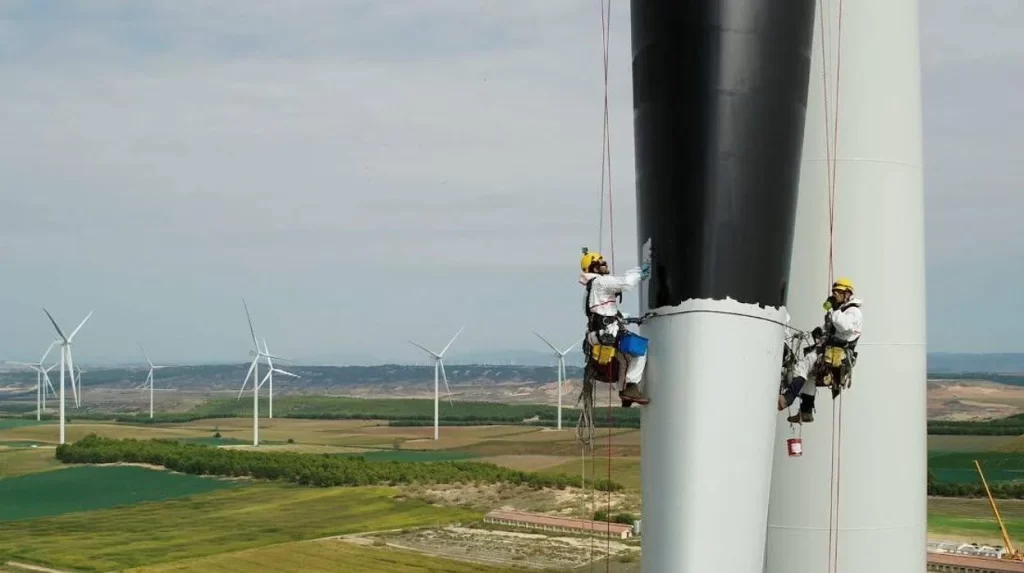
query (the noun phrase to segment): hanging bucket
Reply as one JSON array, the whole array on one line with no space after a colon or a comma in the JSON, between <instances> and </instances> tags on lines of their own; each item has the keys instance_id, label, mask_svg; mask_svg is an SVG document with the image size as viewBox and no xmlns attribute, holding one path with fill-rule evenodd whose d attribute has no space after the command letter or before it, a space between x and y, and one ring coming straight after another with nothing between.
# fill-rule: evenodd
<instances>
[{"instance_id":1,"label":"hanging bucket","mask_svg":"<svg viewBox=\"0 0 1024 573\"><path fill-rule=\"evenodd\" d=\"M788 438L787 441L787 449L789 457L800 457L802 454L802 438Z\"/></svg>"}]
</instances>

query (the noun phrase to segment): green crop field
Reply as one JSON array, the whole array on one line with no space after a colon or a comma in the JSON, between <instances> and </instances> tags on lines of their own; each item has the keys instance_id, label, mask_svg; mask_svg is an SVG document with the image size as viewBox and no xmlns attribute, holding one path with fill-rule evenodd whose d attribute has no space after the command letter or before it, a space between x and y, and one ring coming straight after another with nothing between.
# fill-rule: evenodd
<instances>
[{"instance_id":1,"label":"green crop field","mask_svg":"<svg viewBox=\"0 0 1024 573\"><path fill-rule=\"evenodd\" d=\"M134 569L130 573L201 573L216 571L225 573L254 571L277 572L313 571L322 572L399 573L522 573L528 570L492 567L470 563L451 561L399 549L355 545L348 542L336 540L319 540L317 541L290 543L231 553L177 563Z\"/></svg>"},{"instance_id":2,"label":"green crop field","mask_svg":"<svg viewBox=\"0 0 1024 573\"><path fill-rule=\"evenodd\" d=\"M69 467L60 463L55 457L54 447L43 448L0 449L0 479L43 471Z\"/></svg>"},{"instance_id":3,"label":"green crop field","mask_svg":"<svg viewBox=\"0 0 1024 573\"><path fill-rule=\"evenodd\" d=\"M0 440L0 448L27 448L27 447L47 445L46 443L32 440Z\"/></svg>"},{"instance_id":4,"label":"green crop field","mask_svg":"<svg viewBox=\"0 0 1024 573\"><path fill-rule=\"evenodd\" d=\"M972 540L979 542L988 541L1002 543L999 529L988 500L983 498L967 499L941 498L929 498L928 503L928 527L930 535ZM1024 500L998 500L997 505L1011 538L1019 539L1024 532Z\"/></svg>"},{"instance_id":5,"label":"green crop field","mask_svg":"<svg viewBox=\"0 0 1024 573\"><path fill-rule=\"evenodd\" d=\"M32 426L50 423L50 422L22 419L8 418L0 418L0 430L9 429L27 426Z\"/></svg>"},{"instance_id":6,"label":"green crop field","mask_svg":"<svg viewBox=\"0 0 1024 573\"><path fill-rule=\"evenodd\" d=\"M1016 441L1014 436L987 436L965 435L928 435L928 451L955 452L975 452L996 451Z\"/></svg>"},{"instance_id":7,"label":"green crop field","mask_svg":"<svg viewBox=\"0 0 1024 573\"><path fill-rule=\"evenodd\" d=\"M611 480L620 483L627 488L640 490L641 486L641 476L640 472L641 462L640 458L611 458ZM596 475L600 478L607 478L609 465L607 457L595 453L592 466L589 456L585 463L585 469L587 476ZM578 458L573 461L541 470L540 473L575 475L581 475L581 462Z\"/></svg>"},{"instance_id":8,"label":"green crop field","mask_svg":"<svg viewBox=\"0 0 1024 573\"><path fill-rule=\"evenodd\" d=\"M1024 453L990 452L930 452L928 458L929 471L933 474L938 481L952 483L980 483L973 460L979 460L987 481L994 483L1024 479Z\"/></svg>"},{"instance_id":9,"label":"green crop field","mask_svg":"<svg viewBox=\"0 0 1024 573\"><path fill-rule=\"evenodd\" d=\"M143 502L161 500L207 492L234 486L237 482L179 474L133 466L85 466L8 478L0 482L0 522L35 518Z\"/></svg>"},{"instance_id":10,"label":"green crop field","mask_svg":"<svg viewBox=\"0 0 1024 573\"><path fill-rule=\"evenodd\" d=\"M16 560L87 571L107 571L177 561L274 544L351 533L438 524L479 519L480 513L460 508L435 507L421 501L396 498L397 490L383 487L355 488L310 488L273 484L257 484L185 498L15 522L0 523L0 560Z\"/></svg>"}]
</instances>

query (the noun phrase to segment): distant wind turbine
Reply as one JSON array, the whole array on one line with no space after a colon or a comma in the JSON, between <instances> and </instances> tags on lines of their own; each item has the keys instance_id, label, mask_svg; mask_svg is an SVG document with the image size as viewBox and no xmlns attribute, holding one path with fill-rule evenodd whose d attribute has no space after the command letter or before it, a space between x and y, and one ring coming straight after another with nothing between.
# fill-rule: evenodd
<instances>
[{"instance_id":1,"label":"distant wind turbine","mask_svg":"<svg viewBox=\"0 0 1024 573\"><path fill-rule=\"evenodd\" d=\"M461 333L465 329L464 325L452 338L444 348L439 353L435 352L416 342L408 341L413 345L423 350L433 357L434 361L435 371L434 428L434 439L439 440L439 374L443 378L450 404L453 406L451 399L451 395L443 365L443 355L450 347L455 340Z\"/></svg>"},{"instance_id":2,"label":"distant wind turbine","mask_svg":"<svg viewBox=\"0 0 1024 573\"><path fill-rule=\"evenodd\" d=\"M273 419L273 376L274 372L294 378L301 377L290 372L279 369L275 367L272 360L276 358L279 360L285 360L279 357L275 357L269 353L266 340L264 337L262 355L266 358L269 369L264 379L260 382L260 386L269 380L269 384L268 391L269 395L268 418Z\"/></svg>"},{"instance_id":3,"label":"distant wind turbine","mask_svg":"<svg viewBox=\"0 0 1024 573\"><path fill-rule=\"evenodd\" d=\"M261 347L256 336L250 312L244 299L242 299L243 305L245 309L251 336L256 352L250 351L250 355L254 357L240 390L238 398L240 399L251 376L253 380L253 446L259 446L258 421L258 401L259 389L268 378L259 379L259 362L261 358L266 358L270 367L271 374L275 369L271 361L273 359L287 362L287 360L277 356L270 355L268 351ZM278 370L279 373L294 376L293 374Z\"/></svg>"},{"instance_id":4,"label":"distant wind turbine","mask_svg":"<svg viewBox=\"0 0 1024 573\"><path fill-rule=\"evenodd\" d=\"M535 335L548 345L555 354L557 358L558 397L557 429L562 431L562 413L563 385L566 379L565 360L565 356L572 350L582 343L583 339L563 350L559 350L549 341L538 333L534 332Z\"/></svg>"},{"instance_id":5,"label":"distant wind turbine","mask_svg":"<svg viewBox=\"0 0 1024 573\"><path fill-rule=\"evenodd\" d=\"M83 398L83 389L81 381L81 376L84 371L78 366L75 366L75 370L77 374L76 378L73 382L72 386L74 387L77 384L76 404L76 409L79 408Z\"/></svg>"},{"instance_id":6,"label":"distant wind turbine","mask_svg":"<svg viewBox=\"0 0 1024 573\"><path fill-rule=\"evenodd\" d=\"M140 343L137 343L144 356L149 366L149 370L147 376L146 381L140 388L144 388L148 385L149 393L149 416L151 420L154 415L154 370L165 368L165 366L155 366Z\"/></svg>"},{"instance_id":7,"label":"distant wind turbine","mask_svg":"<svg viewBox=\"0 0 1024 573\"><path fill-rule=\"evenodd\" d=\"M75 382L72 353L71 351L73 340L79 331L93 314L91 310L83 321L73 330L69 336L66 336L50 313L44 307L44 311L60 337L59 343L61 347L60 376L59 407L60 417L59 444L65 444L65 408L66 404L65 393L65 364L67 367L67 371L72 381L73 391Z\"/></svg>"},{"instance_id":8,"label":"distant wind turbine","mask_svg":"<svg viewBox=\"0 0 1024 573\"><path fill-rule=\"evenodd\" d=\"M44 375L48 384L53 388L46 373L53 367L47 368L43 367L44 362L57 341L53 341L38 363L10 362L9 363L27 367L31 369L37 373L37 421L41 420L41 409L45 407L45 397L46 389L43 385Z\"/></svg>"}]
</instances>

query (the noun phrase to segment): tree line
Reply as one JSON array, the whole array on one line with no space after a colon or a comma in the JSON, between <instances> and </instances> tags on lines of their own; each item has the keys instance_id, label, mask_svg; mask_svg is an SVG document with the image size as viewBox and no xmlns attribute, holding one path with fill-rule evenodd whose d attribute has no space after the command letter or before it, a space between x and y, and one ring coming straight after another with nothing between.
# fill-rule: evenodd
<instances>
[{"instance_id":1,"label":"tree line","mask_svg":"<svg viewBox=\"0 0 1024 573\"><path fill-rule=\"evenodd\" d=\"M334 420L387 420L391 426L427 426L433 424L433 401L429 399L372 399L299 395L278 397L275 401L275 416L285 418ZM451 406L442 406L438 424L446 426L499 425L527 425L553 427L557 425L557 408L553 406L529 404L507 404L491 402L456 402ZM92 412L76 412L68 418L86 420L113 420L118 422L143 424L158 423L183 423L202 419L219 418L252 417L252 400L219 399L201 404L186 412L172 413L158 413L150 420L148 413L116 414ZM616 406L610 422L604 414L595 417L594 423L596 427L640 428L640 408L623 409ZM563 421L572 424L578 418L580 410L566 407L563 411ZM265 398L260 404L261 411L266 411L268 402ZM33 412L21 417L35 417ZM53 415L44 415L44 419L52 419Z\"/></svg>"},{"instance_id":2,"label":"tree line","mask_svg":"<svg viewBox=\"0 0 1024 573\"><path fill-rule=\"evenodd\" d=\"M1018 414L1003 418L985 421L928 421L928 433L933 435L1024 435L1024 415Z\"/></svg>"},{"instance_id":3,"label":"tree line","mask_svg":"<svg viewBox=\"0 0 1024 573\"><path fill-rule=\"evenodd\" d=\"M968 498L980 498L987 497L984 487L980 482L970 483L944 482L939 480L930 470L928 474L927 491L929 496ZM989 483L989 488L993 497L1001 499L1024 499L1024 482L1010 481Z\"/></svg>"},{"instance_id":4,"label":"tree line","mask_svg":"<svg viewBox=\"0 0 1024 573\"><path fill-rule=\"evenodd\" d=\"M563 488L580 485L580 478L561 474L543 474L513 470L488 463L455 461L423 462L383 461L368 461L361 456L280 452L260 452L219 448L196 444L184 444L167 440L108 439L91 434L76 442L57 446L56 458L64 463L92 464L101 463L142 463L156 465L186 474L231 477L245 477L290 482L313 487L426 484L507 483L535 488ZM623 485L605 479L589 480L587 486L602 491L622 491Z\"/></svg>"}]
</instances>

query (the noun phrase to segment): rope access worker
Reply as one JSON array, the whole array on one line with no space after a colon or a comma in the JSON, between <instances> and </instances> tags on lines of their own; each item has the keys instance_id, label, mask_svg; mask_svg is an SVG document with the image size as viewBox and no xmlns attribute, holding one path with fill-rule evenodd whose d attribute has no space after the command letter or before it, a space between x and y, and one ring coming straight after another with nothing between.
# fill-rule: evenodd
<instances>
[{"instance_id":1,"label":"rope access worker","mask_svg":"<svg viewBox=\"0 0 1024 573\"><path fill-rule=\"evenodd\" d=\"M587 318L587 336L591 344L600 343L614 346L625 331L624 316L618 308L622 293L631 290L650 275L649 265L627 271L624 277L611 276L608 264L599 253L585 252L581 260L581 275L579 283L586 286L585 310ZM625 382L618 394L626 407L631 403L645 404L649 401L641 392L638 385L641 380L646 362L646 356L631 356L624 353L618 353L620 369L618 380Z\"/></svg>"},{"instance_id":2,"label":"rope access worker","mask_svg":"<svg viewBox=\"0 0 1024 573\"><path fill-rule=\"evenodd\" d=\"M799 394L801 401L799 413L786 418L791 423L813 422L814 403L816 391L815 377L818 371L816 367L826 348L839 348L852 350L861 336L863 321L861 307L862 301L854 296L853 284L849 279L841 278L832 283L832 295L822 304L826 314L824 328L815 328L815 343L806 349L804 355L794 366L794 376L788 389L778 399L778 410L783 410L789 407ZM839 384L839 380L832 383Z\"/></svg>"}]
</instances>

